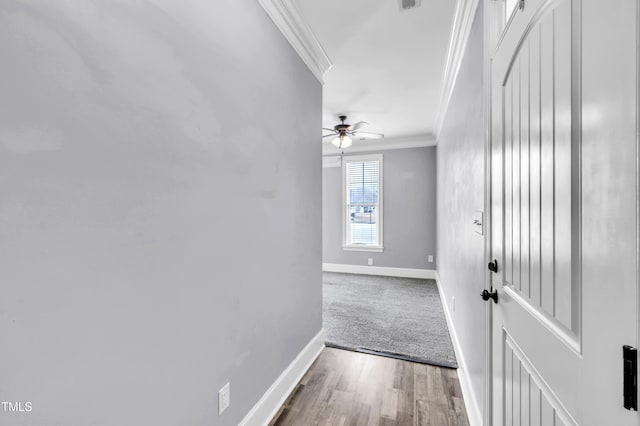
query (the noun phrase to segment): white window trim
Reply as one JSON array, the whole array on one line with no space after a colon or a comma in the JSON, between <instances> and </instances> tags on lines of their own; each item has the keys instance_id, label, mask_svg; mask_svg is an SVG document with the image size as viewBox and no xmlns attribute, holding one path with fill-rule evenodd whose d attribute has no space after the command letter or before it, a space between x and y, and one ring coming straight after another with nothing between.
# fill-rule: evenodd
<instances>
[{"instance_id":1,"label":"white window trim","mask_svg":"<svg viewBox=\"0 0 640 426\"><path fill-rule=\"evenodd\" d=\"M375 252L383 252L384 248L383 243L383 171L383 154L354 155L344 156L342 163L342 232L343 236L342 240L343 244L342 249L346 251ZM351 245L347 243L347 191L346 185L347 181L347 163L351 162L366 161L379 160L379 182L378 205L378 215L377 219L378 231L378 246Z\"/></svg>"}]
</instances>

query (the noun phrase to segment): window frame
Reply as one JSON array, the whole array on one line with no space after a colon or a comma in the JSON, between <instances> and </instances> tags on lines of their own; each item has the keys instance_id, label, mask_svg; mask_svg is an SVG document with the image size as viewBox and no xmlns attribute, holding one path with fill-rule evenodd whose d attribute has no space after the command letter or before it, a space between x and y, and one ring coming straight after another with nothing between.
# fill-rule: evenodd
<instances>
[{"instance_id":1,"label":"window frame","mask_svg":"<svg viewBox=\"0 0 640 426\"><path fill-rule=\"evenodd\" d=\"M383 176L383 154L379 153L378 154L354 155L344 156L342 163L342 243L342 247L344 251L384 252L383 239L383 185L384 181ZM347 183L348 183L347 168L348 163L359 162L364 161L378 161L378 200L376 209L377 213L377 224L378 245L350 244L348 240L348 232L350 224L350 216L347 211L349 206Z\"/></svg>"}]
</instances>

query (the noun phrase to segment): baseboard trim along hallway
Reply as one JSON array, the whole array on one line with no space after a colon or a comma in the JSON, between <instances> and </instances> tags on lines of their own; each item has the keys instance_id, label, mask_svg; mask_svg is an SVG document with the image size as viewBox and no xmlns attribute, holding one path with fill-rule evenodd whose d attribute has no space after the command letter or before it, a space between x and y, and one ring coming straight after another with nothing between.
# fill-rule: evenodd
<instances>
[{"instance_id":1,"label":"baseboard trim along hallway","mask_svg":"<svg viewBox=\"0 0 640 426\"><path fill-rule=\"evenodd\" d=\"M239 424L239 426L263 426L269 423L271 419L275 416L288 397L322 351L325 346L325 340L324 329L322 329L306 346L276 380L251 410Z\"/></svg>"},{"instance_id":2,"label":"baseboard trim along hallway","mask_svg":"<svg viewBox=\"0 0 640 426\"><path fill-rule=\"evenodd\" d=\"M386 276L408 278L433 279L437 278L436 270L408 268L384 267L375 266L359 265L341 264L323 263L322 271L327 272L347 273L369 275Z\"/></svg>"},{"instance_id":3,"label":"baseboard trim along hallway","mask_svg":"<svg viewBox=\"0 0 640 426\"><path fill-rule=\"evenodd\" d=\"M481 426L483 422L482 413L480 409L480 402L474 392L464 356L460 344L448 305L446 302L447 298L443 290L437 271L436 273L436 281L443 308L455 354L458 362L458 378L467 410L467 414L470 426Z\"/></svg>"}]
</instances>

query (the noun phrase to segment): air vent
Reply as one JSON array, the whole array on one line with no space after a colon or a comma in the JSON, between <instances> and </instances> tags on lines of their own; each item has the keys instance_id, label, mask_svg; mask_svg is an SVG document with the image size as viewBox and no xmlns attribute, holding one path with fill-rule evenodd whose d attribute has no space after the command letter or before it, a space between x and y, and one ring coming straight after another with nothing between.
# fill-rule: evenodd
<instances>
[{"instance_id":1,"label":"air vent","mask_svg":"<svg viewBox=\"0 0 640 426\"><path fill-rule=\"evenodd\" d=\"M419 7L421 4L422 0L398 0L400 10L402 11L407 10L413 9Z\"/></svg>"}]
</instances>

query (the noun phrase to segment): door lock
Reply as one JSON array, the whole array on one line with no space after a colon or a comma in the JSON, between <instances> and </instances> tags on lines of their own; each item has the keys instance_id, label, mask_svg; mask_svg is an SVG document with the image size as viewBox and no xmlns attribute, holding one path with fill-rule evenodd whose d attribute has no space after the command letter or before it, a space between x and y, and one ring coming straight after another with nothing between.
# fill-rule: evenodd
<instances>
[{"instance_id":1,"label":"door lock","mask_svg":"<svg viewBox=\"0 0 640 426\"><path fill-rule=\"evenodd\" d=\"M491 261L493 262L489 262L488 267L488 269L492 272L497 273L498 271L498 261L496 260Z\"/></svg>"},{"instance_id":2,"label":"door lock","mask_svg":"<svg viewBox=\"0 0 640 426\"><path fill-rule=\"evenodd\" d=\"M638 410L637 393L638 395L637 382L637 362L638 356L637 349L625 344L623 347L623 364L624 362L623 371L623 385L624 407L626 409L636 411Z\"/></svg>"},{"instance_id":3,"label":"door lock","mask_svg":"<svg viewBox=\"0 0 640 426\"><path fill-rule=\"evenodd\" d=\"M498 304L498 294L497 290L489 291L485 289L482 291L481 296L484 301L489 301L487 300L492 299L494 303Z\"/></svg>"}]
</instances>

